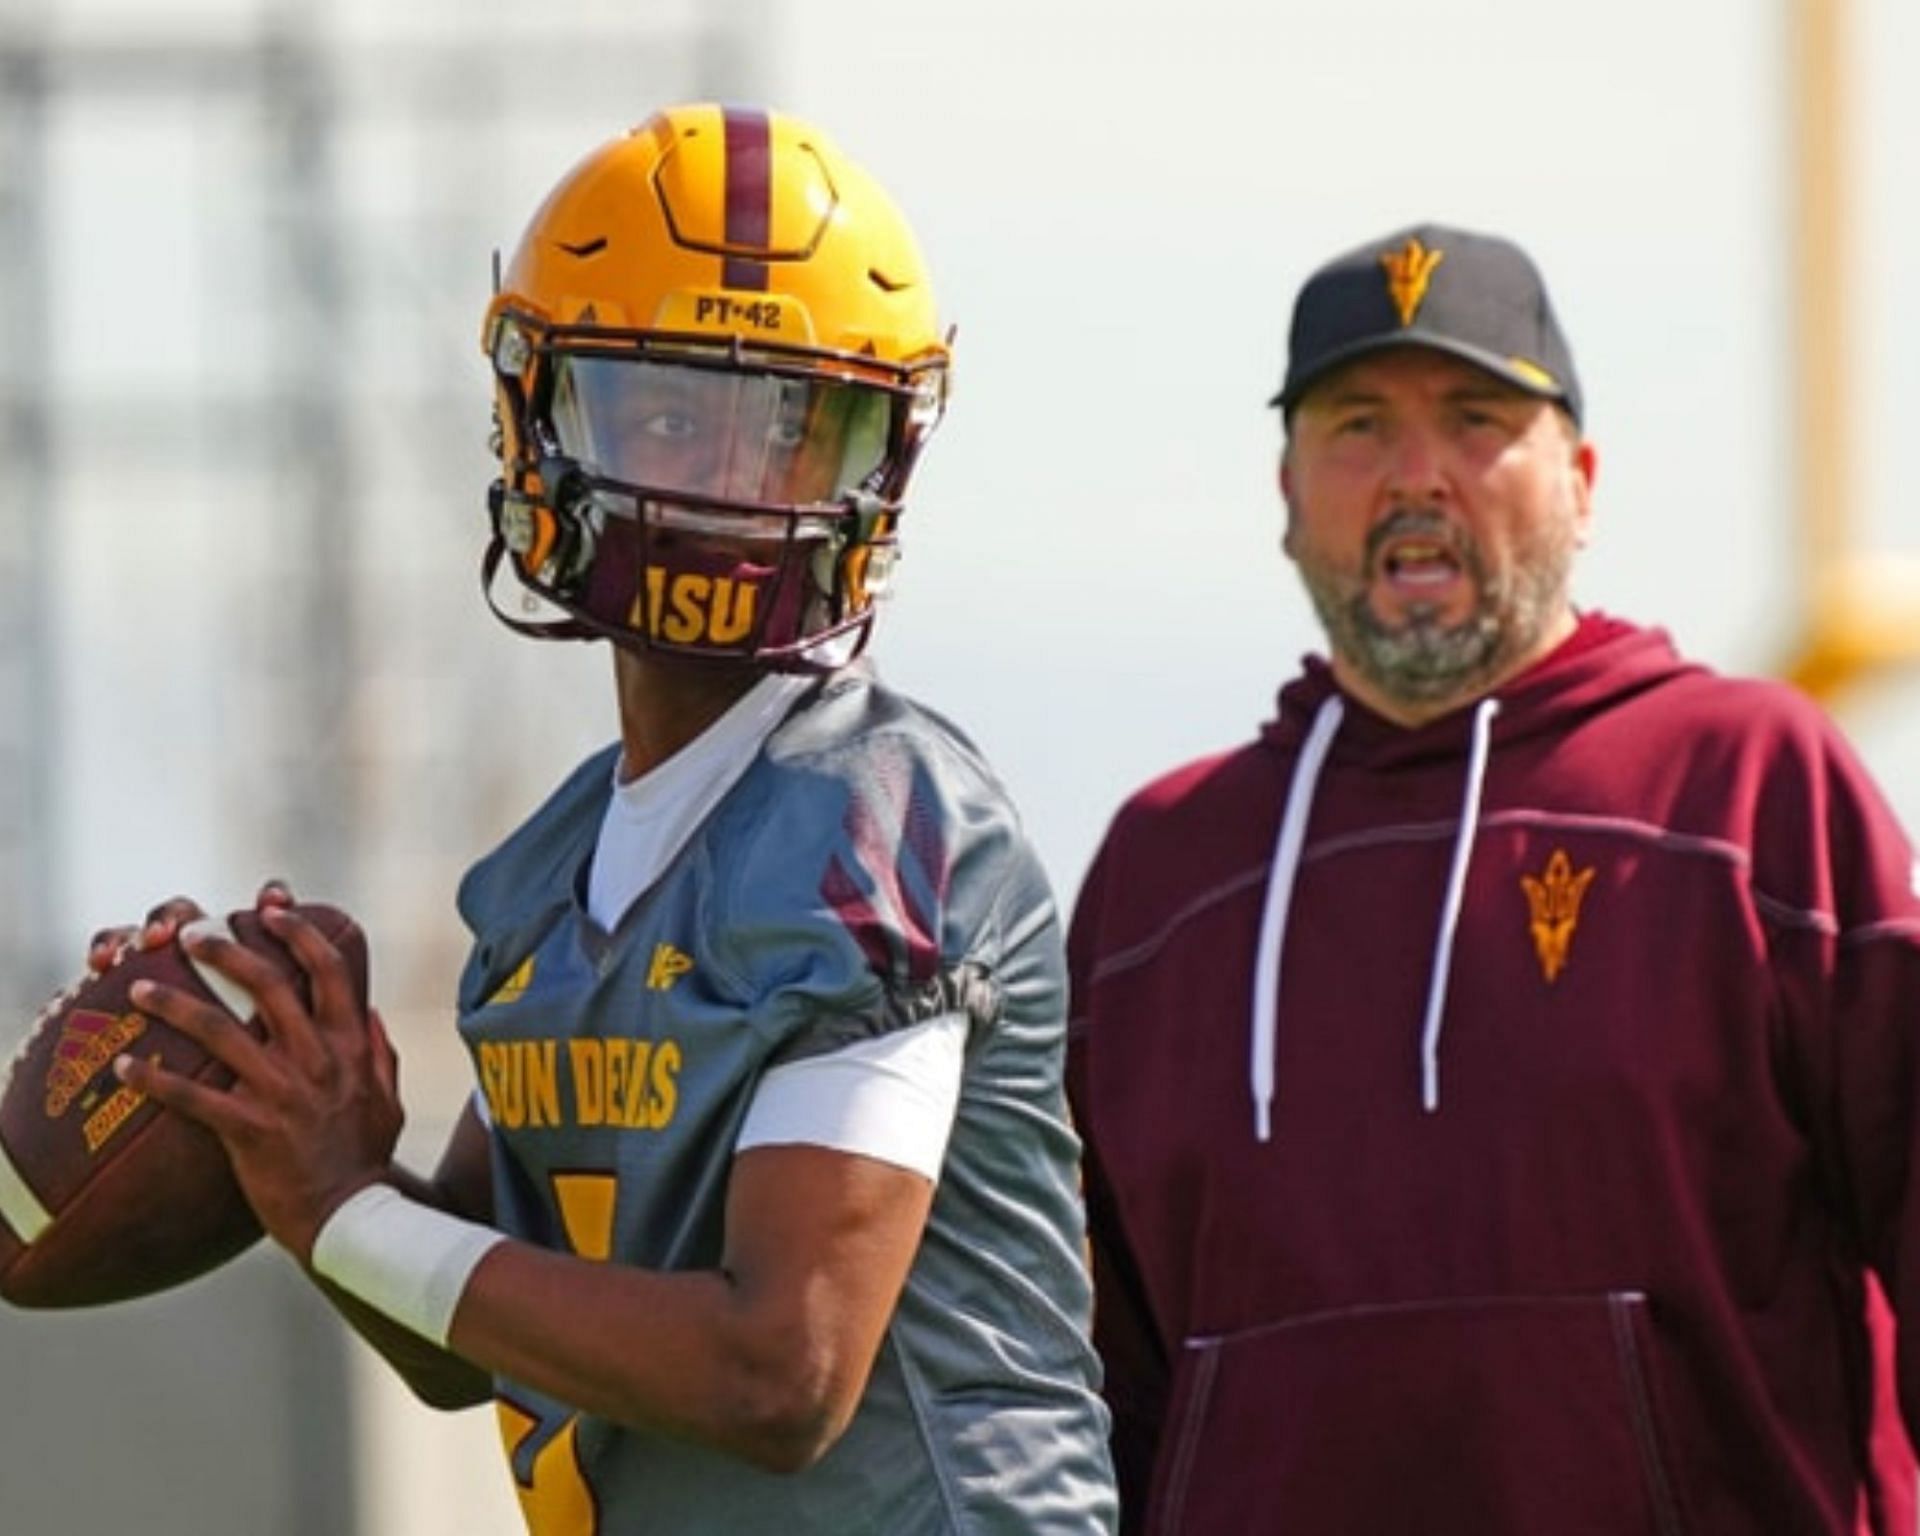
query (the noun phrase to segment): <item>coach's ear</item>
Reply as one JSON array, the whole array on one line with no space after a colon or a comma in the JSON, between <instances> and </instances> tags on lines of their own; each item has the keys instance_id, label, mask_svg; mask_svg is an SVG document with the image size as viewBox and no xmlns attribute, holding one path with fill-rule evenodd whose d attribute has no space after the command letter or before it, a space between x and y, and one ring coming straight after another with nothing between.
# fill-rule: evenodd
<instances>
[{"instance_id":1,"label":"coach's ear","mask_svg":"<svg viewBox=\"0 0 1920 1536\"><path fill-rule=\"evenodd\" d=\"M1290 560L1296 558L1293 543L1295 527L1294 505L1289 443L1283 447L1278 460L1276 479L1285 514L1285 518L1280 545L1283 552Z\"/></svg>"},{"instance_id":2,"label":"coach's ear","mask_svg":"<svg viewBox=\"0 0 1920 1536\"><path fill-rule=\"evenodd\" d=\"M1591 536L1593 488L1597 477L1598 461L1597 450L1591 440L1579 434L1576 426L1570 455L1569 470L1571 481L1570 489L1575 509L1575 539L1577 547L1585 548Z\"/></svg>"}]
</instances>

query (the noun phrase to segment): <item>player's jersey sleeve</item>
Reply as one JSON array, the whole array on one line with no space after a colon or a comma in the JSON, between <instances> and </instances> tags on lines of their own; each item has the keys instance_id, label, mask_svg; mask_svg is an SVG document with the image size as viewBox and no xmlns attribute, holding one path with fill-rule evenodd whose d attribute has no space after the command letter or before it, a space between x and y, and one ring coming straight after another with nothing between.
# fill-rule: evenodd
<instances>
[{"instance_id":1,"label":"player's jersey sleeve","mask_svg":"<svg viewBox=\"0 0 1920 1536\"><path fill-rule=\"evenodd\" d=\"M870 1157L938 1181L960 1090L969 1020L962 1014L948 1014L852 1044L828 1054L801 1058L773 1068L760 1079L736 1143L736 1151L771 1145L810 1145Z\"/></svg>"},{"instance_id":2,"label":"player's jersey sleeve","mask_svg":"<svg viewBox=\"0 0 1920 1536\"><path fill-rule=\"evenodd\" d=\"M834 1055L947 1017L964 1020L969 1034L992 1024L1002 1001L995 974L1008 902L1021 896L1011 810L964 744L917 714L849 723L828 706L770 741L765 772L753 775L725 808L730 824L710 842L715 860L714 958L749 1002L747 1024L768 1040L770 1067Z\"/></svg>"}]
</instances>

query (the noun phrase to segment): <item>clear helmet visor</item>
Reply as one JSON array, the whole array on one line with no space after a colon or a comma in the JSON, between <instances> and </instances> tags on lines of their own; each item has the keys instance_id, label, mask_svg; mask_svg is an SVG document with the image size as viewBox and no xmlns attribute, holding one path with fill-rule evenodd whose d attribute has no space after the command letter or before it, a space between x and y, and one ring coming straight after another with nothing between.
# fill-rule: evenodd
<instances>
[{"instance_id":1,"label":"clear helmet visor","mask_svg":"<svg viewBox=\"0 0 1920 1536\"><path fill-rule=\"evenodd\" d=\"M779 507L831 505L856 489L872 489L889 453L893 398L888 391L857 383L699 367L651 359L561 356L557 361L549 414L558 449L593 473L652 493Z\"/></svg>"}]
</instances>

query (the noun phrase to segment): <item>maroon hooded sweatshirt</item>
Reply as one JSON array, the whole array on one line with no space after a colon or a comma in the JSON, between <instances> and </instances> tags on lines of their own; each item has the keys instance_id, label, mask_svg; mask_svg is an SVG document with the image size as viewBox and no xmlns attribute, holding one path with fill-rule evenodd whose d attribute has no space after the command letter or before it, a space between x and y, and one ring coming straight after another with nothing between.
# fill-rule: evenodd
<instances>
[{"instance_id":1,"label":"maroon hooded sweatshirt","mask_svg":"<svg viewBox=\"0 0 1920 1536\"><path fill-rule=\"evenodd\" d=\"M1911 1423L1920 1406L1920 1326L1894 1355L1885 1310L1919 1319L1920 911L1913 850L1853 755L1816 707L1780 685L1726 679L1677 659L1664 635L1591 614L1555 653L1477 705L1408 731L1341 695L1324 664L1311 660L1256 743L1162 777L1122 807L1090 872L1074 920L1070 1085L1087 1149L1100 1348L1107 1363L1126 1530L1197 1536L1824 1533L1913 1531L1913 1473L1892 1384Z\"/></svg>"}]
</instances>

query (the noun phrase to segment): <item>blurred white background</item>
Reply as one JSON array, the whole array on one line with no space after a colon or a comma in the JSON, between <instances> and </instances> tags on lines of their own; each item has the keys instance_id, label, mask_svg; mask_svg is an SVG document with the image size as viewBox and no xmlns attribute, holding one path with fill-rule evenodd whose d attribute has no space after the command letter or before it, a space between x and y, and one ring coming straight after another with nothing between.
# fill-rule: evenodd
<instances>
[{"instance_id":1,"label":"blurred white background","mask_svg":"<svg viewBox=\"0 0 1920 1536\"><path fill-rule=\"evenodd\" d=\"M415 1158L427 1159L466 1088L446 1006L462 945L450 902L457 873L612 725L605 657L512 637L479 604L488 384L476 341L493 247L509 247L545 189L585 149L673 99L759 100L813 117L882 178L916 225L959 339L954 407L922 467L898 596L875 645L885 673L968 728L1006 776L1066 901L1116 803L1148 775L1246 737L1317 632L1278 547L1272 412L1292 289L1326 255L1427 217L1511 234L1540 260L1574 344L1602 457L1597 537L1577 584L1584 603L1669 626L1686 651L1731 671L1783 669L1804 641L1809 610L1794 339L1796 37L1818 14L1845 13L1844 178L1851 514L1863 554L1911 560L1920 549L1899 443L1920 402L1920 218L1909 187L1920 148L1920 13L1902 0L1616 0L1605 6L1505 0L1186 0L1186 4L993 0L937 9L857 0L413 0L0 0L0 627L0 950L17 1013L78 962L86 934L179 889L230 907L270 872L360 912L376 936L376 983L408 1064ZM442 1421L399 1397L263 1253L206 1288L82 1319L0 1319L0 1531L88 1534L138 1513L159 1536L481 1536L518 1527L485 1415ZM1911 825L1920 821L1920 689L1896 670L1831 700ZM137 1489L146 1464L173 1489L163 1510ZM208 1400L230 1438L207 1447Z\"/></svg>"}]
</instances>

